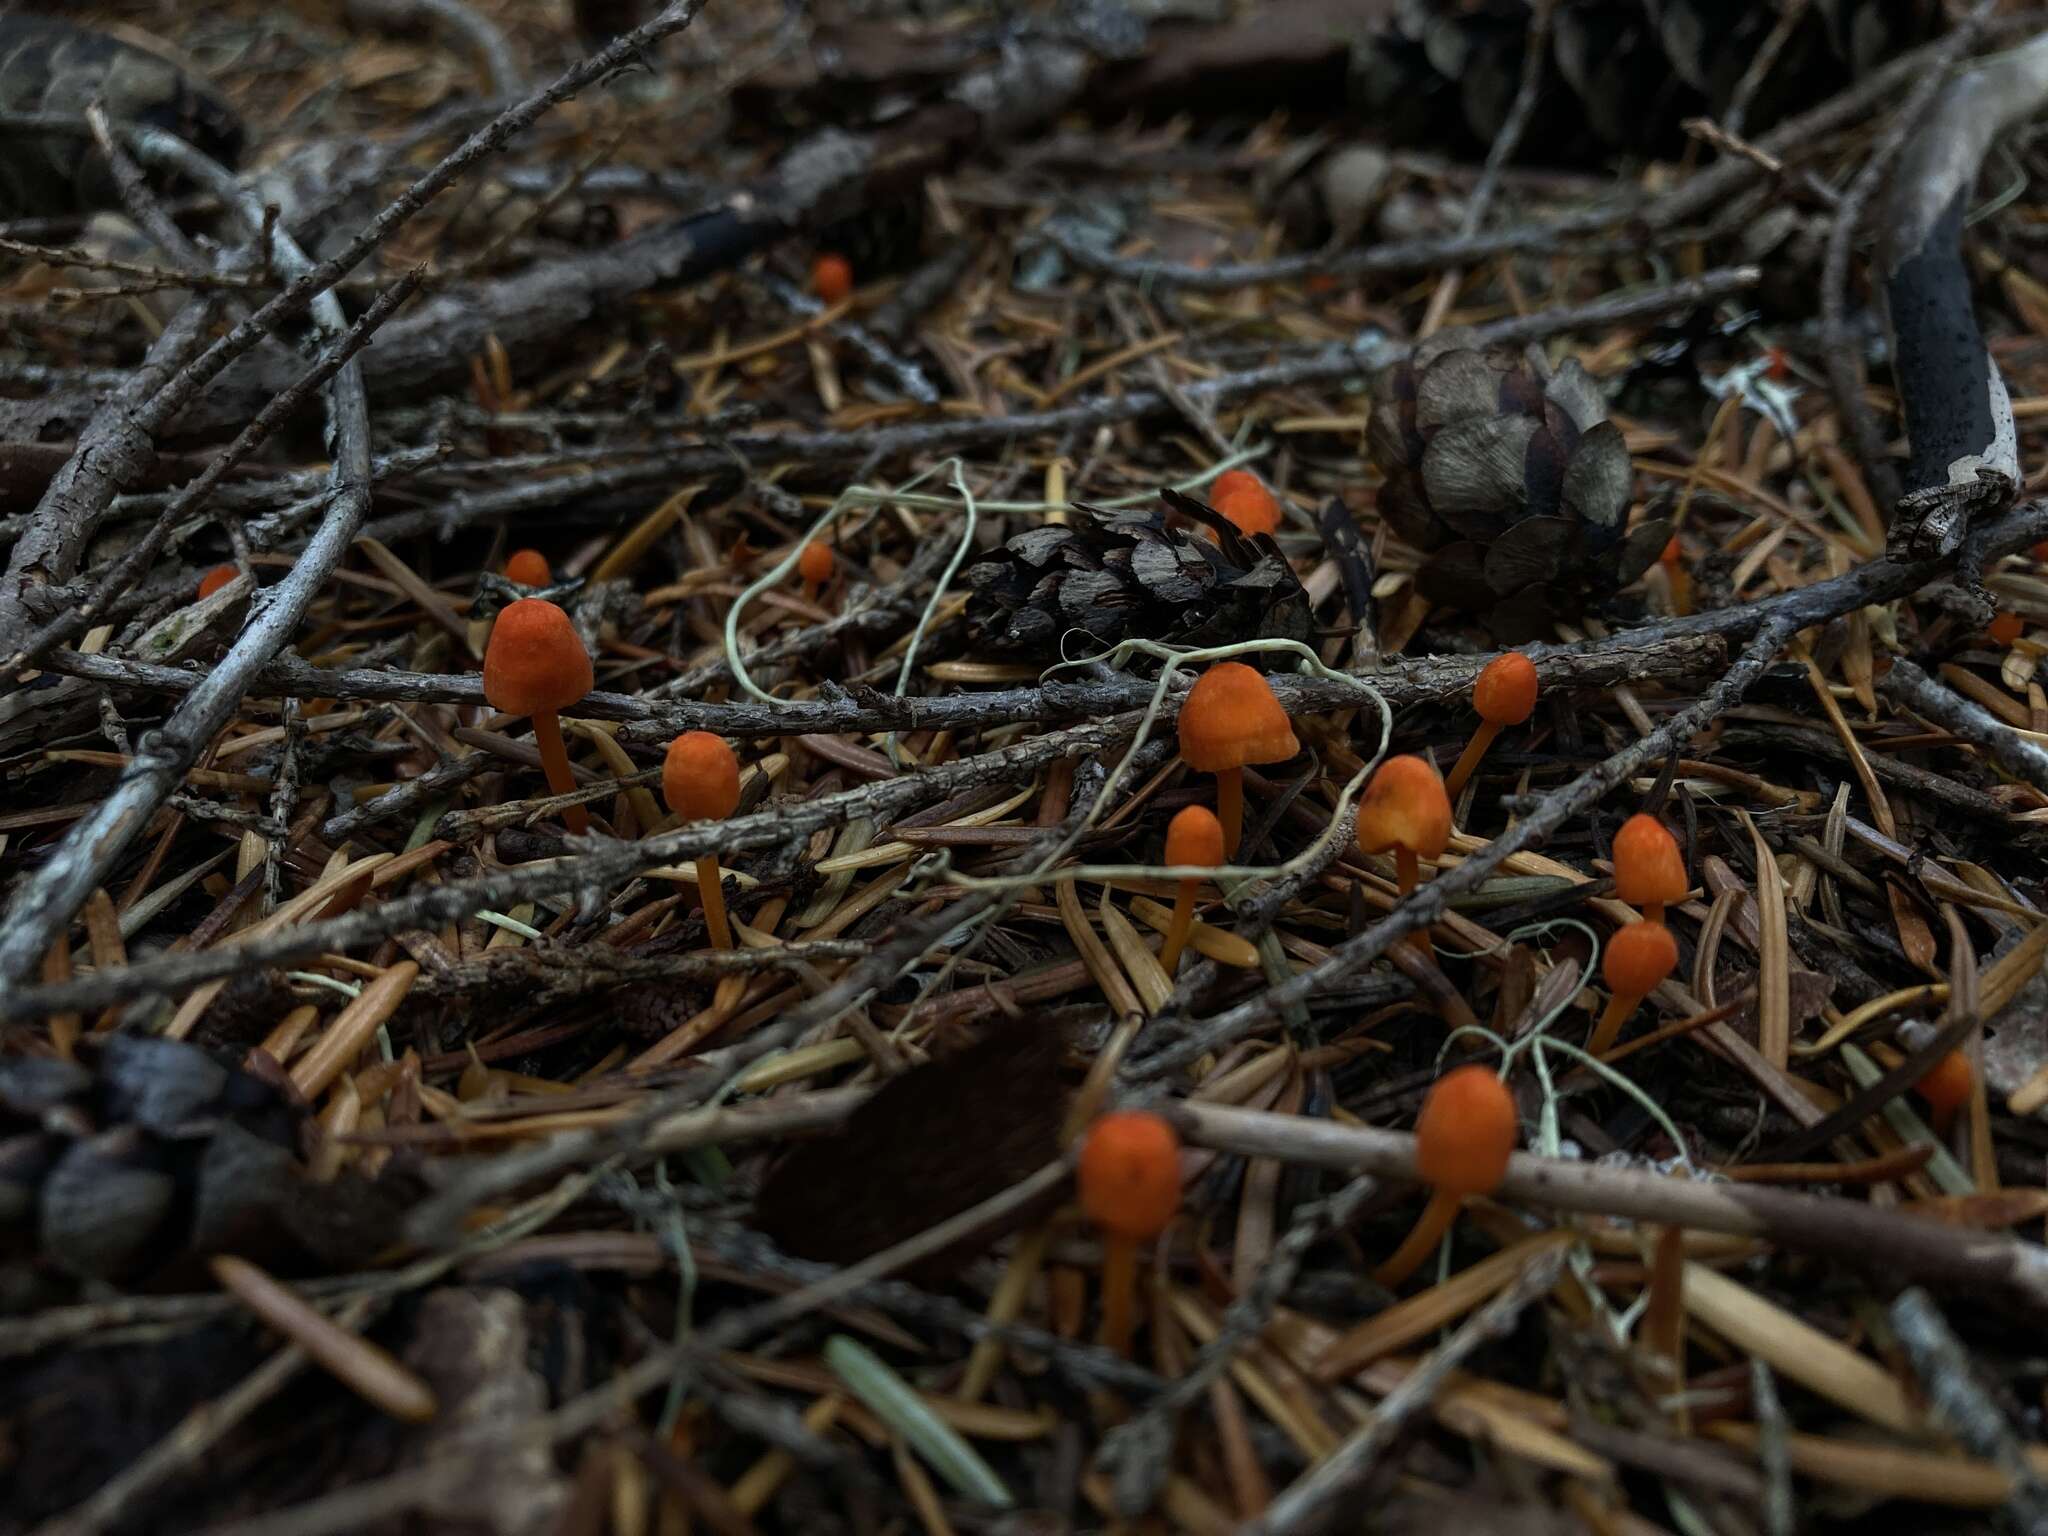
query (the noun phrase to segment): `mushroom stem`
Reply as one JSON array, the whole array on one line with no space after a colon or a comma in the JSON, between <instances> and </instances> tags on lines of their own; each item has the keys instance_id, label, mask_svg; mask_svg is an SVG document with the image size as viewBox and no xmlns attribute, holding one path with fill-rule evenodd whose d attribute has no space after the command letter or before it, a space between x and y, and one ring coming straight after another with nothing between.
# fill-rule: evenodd
<instances>
[{"instance_id":1,"label":"mushroom stem","mask_svg":"<svg viewBox=\"0 0 2048 1536\"><path fill-rule=\"evenodd\" d=\"M1659 924L1663 923L1666 904L1661 902L1652 902L1643 904L1642 911L1643 919L1648 922Z\"/></svg>"},{"instance_id":2,"label":"mushroom stem","mask_svg":"<svg viewBox=\"0 0 2048 1536\"><path fill-rule=\"evenodd\" d=\"M814 603L819 591L818 583L808 578L804 578L801 582L800 591L800 598L806 604Z\"/></svg>"},{"instance_id":3,"label":"mushroom stem","mask_svg":"<svg viewBox=\"0 0 2048 1536\"><path fill-rule=\"evenodd\" d=\"M1638 1007L1646 994L1616 991L1611 997L1594 1031L1587 1041L1586 1050L1590 1055L1601 1057L1613 1046L1618 1037L1622 1026Z\"/></svg>"},{"instance_id":4,"label":"mushroom stem","mask_svg":"<svg viewBox=\"0 0 2048 1536\"><path fill-rule=\"evenodd\" d=\"M695 865L708 936L714 948L730 951L734 945L722 892L717 855L707 853L696 858Z\"/></svg>"},{"instance_id":5,"label":"mushroom stem","mask_svg":"<svg viewBox=\"0 0 2048 1536\"><path fill-rule=\"evenodd\" d=\"M1176 898L1172 918L1160 956L1160 964L1170 978L1173 974L1192 928L1194 904L1198 881L1183 878L1177 882Z\"/></svg>"},{"instance_id":6,"label":"mushroom stem","mask_svg":"<svg viewBox=\"0 0 2048 1536\"><path fill-rule=\"evenodd\" d=\"M1135 1296L1137 1273L1137 1243L1130 1236L1107 1233L1104 1237L1101 1345L1121 1356L1128 1356L1135 1325Z\"/></svg>"},{"instance_id":7,"label":"mushroom stem","mask_svg":"<svg viewBox=\"0 0 2048 1536\"><path fill-rule=\"evenodd\" d=\"M543 772L552 794L561 795L573 793L577 788L556 714L550 710L531 715L534 737L540 754ZM571 833L582 834L588 831L588 816L582 804L563 808L563 819Z\"/></svg>"},{"instance_id":8,"label":"mushroom stem","mask_svg":"<svg viewBox=\"0 0 2048 1536\"><path fill-rule=\"evenodd\" d=\"M1501 726L1493 721L1482 720L1448 777L1445 786L1447 795L1454 802L1499 733Z\"/></svg>"},{"instance_id":9,"label":"mushroom stem","mask_svg":"<svg viewBox=\"0 0 2048 1536\"><path fill-rule=\"evenodd\" d=\"M1418 852L1404 845L1398 845L1394 849L1398 891L1403 898L1412 893L1419 883L1420 864ZM1433 956L1433 946L1426 928L1421 928L1409 935L1409 941L1424 954Z\"/></svg>"},{"instance_id":10,"label":"mushroom stem","mask_svg":"<svg viewBox=\"0 0 2048 1536\"><path fill-rule=\"evenodd\" d=\"M1414 1227L1399 1248L1374 1273L1373 1278L1389 1290L1396 1289L1414 1273L1436 1248L1462 1208L1463 1195L1437 1188Z\"/></svg>"},{"instance_id":11,"label":"mushroom stem","mask_svg":"<svg viewBox=\"0 0 2048 1536\"><path fill-rule=\"evenodd\" d=\"M1238 852L1241 839L1243 815L1243 775L1240 766L1217 770L1217 816L1223 827L1226 856L1234 860Z\"/></svg>"}]
</instances>

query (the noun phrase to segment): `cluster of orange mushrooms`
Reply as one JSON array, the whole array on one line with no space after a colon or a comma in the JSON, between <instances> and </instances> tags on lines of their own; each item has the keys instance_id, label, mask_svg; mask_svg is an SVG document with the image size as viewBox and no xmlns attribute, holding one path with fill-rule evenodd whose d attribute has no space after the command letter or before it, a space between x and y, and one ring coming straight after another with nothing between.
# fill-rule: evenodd
<instances>
[{"instance_id":1,"label":"cluster of orange mushrooms","mask_svg":"<svg viewBox=\"0 0 2048 1536\"><path fill-rule=\"evenodd\" d=\"M1165 864L1187 871L1215 871L1237 858L1243 838L1245 768L1286 762L1301 750L1292 724L1262 673L1241 662L1209 665L1189 690L1178 715L1179 755L1190 770L1215 775L1215 811L1197 803L1178 810L1166 833ZM1081 1143L1077 1178L1082 1211L1104 1238L1101 1342L1126 1353L1134 1336L1138 1247L1162 1237L1179 1213L1182 1148L1168 1119L1144 1110L1117 1110L1095 1118ZM1443 857L1454 831L1453 803L1500 732L1529 720L1538 700L1538 670L1526 655L1512 651L1490 661L1476 676L1472 702L1481 722L1446 781L1424 755L1392 755L1377 767L1359 803L1355 844L1365 856L1392 855L1395 887L1403 899L1418 889L1424 864ZM1452 1068L1427 1092L1416 1126L1416 1174L1433 1192L1413 1231L1374 1274L1389 1289L1401 1285L1434 1252L1468 1197L1491 1193L1504 1179L1520 1133L1516 1103L1504 1080L1489 1066L1470 1064ZM567 614L553 603L530 595L512 602L495 619L483 664L483 691L494 709L530 718L541 767L553 795L570 796L577 786L557 720L594 687L591 659ZM1636 814L1621 827L1611 850L1615 895L1642 913L1607 942L1601 970L1610 997L1585 1046L1594 1058L1611 1051L1625 1023L1678 965L1678 945L1662 919L1689 891L1683 856L1670 831L1654 815ZM671 812L684 823L728 819L740 799L739 763L731 747L717 734L694 730L675 737L663 760L662 789ZM1279 505L1255 476L1232 470L1212 489L1216 507L1248 534L1273 532ZM1955 1052L1918 1085L1942 1124L1973 1087L1967 1059ZM1203 876L1183 872L1159 959L1170 977L1186 949ZM714 852L695 861L708 941L721 950L734 945ZM829 547L813 542L799 552L798 571L807 603L831 580L835 562ZM537 551L519 550L505 564L507 580L531 590L551 582L549 565ZM814 285L830 300L845 273L820 269ZM582 805L568 804L562 819L575 834L588 830ZM233 566L207 575L211 591L233 577ZM1426 928L1412 942L1430 952Z\"/></svg>"}]
</instances>

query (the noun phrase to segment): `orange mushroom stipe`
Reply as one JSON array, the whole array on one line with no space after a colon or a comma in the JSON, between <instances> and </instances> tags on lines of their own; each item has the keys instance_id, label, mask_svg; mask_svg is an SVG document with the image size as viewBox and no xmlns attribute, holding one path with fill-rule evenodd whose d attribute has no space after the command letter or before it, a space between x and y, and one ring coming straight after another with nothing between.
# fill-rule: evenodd
<instances>
[{"instance_id":1,"label":"orange mushroom stipe","mask_svg":"<svg viewBox=\"0 0 2048 1536\"><path fill-rule=\"evenodd\" d=\"M1648 921L1661 922L1665 906L1681 901L1689 888L1683 858L1672 834L1657 817L1639 813L1627 819L1613 841L1613 863L1617 898L1640 908Z\"/></svg>"},{"instance_id":2,"label":"orange mushroom stipe","mask_svg":"<svg viewBox=\"0 0 2048 1536\"><path fill-rule=\"evenodd\" d=\"M689 731L674 738L665 755L662 777L664 796L671 810L685 822L724 820L733 814L739 802L739 770L736 756L723 738L706 731ZM717 856L708 852L697 857L695 866L709 939L714 947L725 951L735 947L722 894Z\"/></svg>"},{"instance_id":3,"label":"orange mushroom stipe","mask_svg":"<svg viewBox=\"0 0 2048 1536\"><path fill-rule=\"evenodd\" d=\"M837 305L851 296L854 286L854 275L850 264L845 257L835 253L820 254L814 261L811 273L811 284L814 294L827 305Z\"/></svg>"},{"instance_id":4,"label":"orange mushroom stipe","mask_svg":"<svg viewBox=\"0 0 2048 1536\"><path fill-rule=\"evenodd\" d=\"M1684 616L1692 611L1692 583L1690 575L1683 562L1683 550L1678 534L1673 534L1660 555L1660 563L1666 573L1674 615Z\"/></svg>"},{"instance_id":5,"label":"orange mushroom stipe","mask_svg":"<svg viewBox=\"0 0 2048 1536\"><path fill-rule=\"evenodd\" d=\"M1171 1125L1159 1115L1143 1111L1115 1111L1098 1118L1089 1129L1080 1154L1077 1177L1083 1214L1101 1230L1104 1244L1102 1345L1121 1354L1127 1354L1133 1333L1138 1245L1161 1236L1177 1214L1181 1198L1179 1140Z\"/></svg>"},{"instance_id":6,"label":"orange mushroom stipe","mask_svg":"<svg viewBox=\"0 0 2048 1536\"><path fill-rule=\"evenodd\" d=\"M546 779L552 794L573 793L576 785L558 723L557 714L581 701L595 686L591 659L564 610L541 598L523 598L505 607L494 623L484 659L483 686L487 702L502 713L530 716ZM580 804L565 809L562 817L572 833L588 831L588 815Z\"/></svg>"},{"instance_id":7,"label":"orange mushroom stipe","mask_svg":"<svg viewBox=\"0 0 2048 1536\"><path fill-rule=\"evenodd\" d=\"M1661 921L1645 920L1623 927L1610 942L1602 959L1602 974L1610 989L1610 1000L1586 1046L1590 1055L1602 1056L1612 1047L1624 1024L1646 997L1673 972L1679 959L1675 939Z\"/></svg>"},{"instance_id":8,"label":"orange mushroom stipe","mask_svg":"<svg viewBox=\"0 0 2048 1536\"><path fill-rule=\"evenodd\" d=\"M1428 761L1415 755L1400 755L1385 760L1375 772L1360 803L1356 829L1357 847L1367 855L1394 852L1399 892L1405 897L1418 885L1420 859L1440 857L1448 844L1452 823L1449 799L1443 781ZM1411 937L1418 948L1430 952L1428 933L1419 930Z\"/></svg>"},{"instance_id":9,"label":"orange mushroom stipe","mask_svg":"<svg viewBox=\"0 0 2048 1536\"><path fill-rule=\"evenodd\" d=\"M1165 863L1170 866L1221 866L1226 860L1224 826L1208 808L1193 804L1178 811L1168 826L1165 844ZM1172 920L1160 956L1160 964L1169 976L1173 974L1192 927L1195 897L1200 881L1192 876L1178 880Z\"/></svg>"},{"instance_id":10,"label":"orange mushroom stipe","mask_svg":"<svg viewBox=\"0 0 2048 1536\"><path fill-rule=\"evenodd\" d=\"M1996 615L1988 626L1985 633L1997 644L2009 647L2019 640L2023 632L2023 622L2016 613L2003 612Z\"/></svg>"},{"instance_id":11,"label":"orange mushroom stipe","mask_svg":"<svg viewBox=\"0 0 2048 1536\"><path fill-rule=\"evenodd\" d=\"M814 601L818 593L832 578L836 565L836 559L830 547L821 541L811 540L803 545L798 558L798 571L802 584L802 596L805 602Z\"/></svg>"},{"instance_id":12,"label":"orange mushroom stipe","mask_svg":"<svg viewBox=\"0 0 2048 1536\"><path fill-rule=\"evenodd\" d=\"M1448 1230L1467 1196L1493 1192L1503 1179L1518 1138L1518 1118L1513 1098L1503 1080L1490 1068L1476 1064L1458 1067L1438 1079L1426 1095L1416 1126L1416 1160L1418 1176L1432 1186L1432 1196L1419 1221L1395 1253L1375 1271L1374 1278L1390 1290L1398 1287L1420 1267Z\"/></svg>"},{"instance_id":13,"label":"orange mushroom stipe","mask_svg":"<svg viewBox=\"0 0 2048 1536\"><path fill-rule=\"evenodd\" d=\"M1444 785L1449 798L1456 798L1503 727L1523 724L1535 710L1539 684L1535 666L1525 654L1515 651L1498 656L1479 672L1474 684L1473 705L1482 720Z\"/></svg>"},{"instance_id":14,"label":"orange mushroom stipe","mask_svg":"<svg viewBox=\"0 0 2048 1536\"><path fill-rule=\"evenodd\" d=\"M1182 760L1196 770L1217 775L1217 814L1223 828L1226 857L1235 858L1241 841L1243 810L1242 770L1245 765L1284 762L1301 750L1293 728L1264 677L1247 664L1225 661L1210 666L1195 683L1182 706L1177 723Z\"/></svg>"},{"instance_id":15,"label":"orange mushroom stipe","mask_svg":"<svg viewBox=\"0 0 2048 1536\"><path fill-rule=\"evenodd\" d=\"M197 587L197 599L202 600L208 598L235 579L238 569L232 564L222 564L211 569L202 576Z\"/></svg>"},{"instance_id":16,"label":"orange mushroom stipe","mask_svg":"<svg viewBox=\"0 0 2048 1536\"><path fill-rule=\"evenodd\" d=\"M551 569L547 560L537 549L523 548L512 553L505 562L504 573L507 580L521 586L540 587L549 585L552 579Z\"/></svg>"},{"instance_id":17,"label":"orange mushroom stipe","mask_svg":"<svg viewBox=\"0 0 2048 1536\"><path fill-rule=\"evenodd\" d=\"M1968 1057L1959 1049L1944 1056L1930 1072L1915 1084L1915 1090L1929 1105L1933 1127L1938 1134L1945 1135L1956 1113L1971 1097L1975 1085Z\"/></svg>"}]
</instances>

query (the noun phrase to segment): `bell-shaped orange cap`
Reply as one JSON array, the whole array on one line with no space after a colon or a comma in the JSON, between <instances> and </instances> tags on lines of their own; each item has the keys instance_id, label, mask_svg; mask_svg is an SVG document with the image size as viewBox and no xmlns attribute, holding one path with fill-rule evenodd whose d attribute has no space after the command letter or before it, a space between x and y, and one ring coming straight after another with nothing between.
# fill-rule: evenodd
<instances>
[{"instance_id":1,"label":"bell-shaped orange cap","mask_svg":"<svg viewBox=\"0 0 2048 1536\"><path fill-rule=\"evenodd\" d=\"M1602 976L1614 993L1629 997L1645 997L1672 974L1678 962L1678 949L1674 938L1666 926L1660 922L1638 921L1621 928L1608 944L1602 959Z\"/></svg>"},{"instance_id":2,"label":"bell-shaped orange cap","mask_svg":"<svg viewBox=\"0 0 2048 1536\"><path fill-rule=\"evenodd\" d=\"M663 764L663 794L671 810L686 821L721 820L732 815L739 801L739 770L736 756L723 738L706 731L691 731L678 735L669 746Z\"/></svg>"},{"instance_id":3,"label":"bell-shaped orange cap","mask_svg":"<svg viewBox=\"0 0 2048 1536\"><path fill-rule=\"evenodd\" d=\"M1935 1109L1947 1112L1954 1112L1969 1100L1974 1086L1969 1060L1960 1049L1949 1053L1924 1077L1915 1086L1915 1091Z\"/></svg>"},{"instance_id":4,"label":"bell-shaped orange cap","mask_svg":"<svg viewBox=\"0 0 2048 1536\"><path fill-rule=\"evenodd\" d=\"M1188 866L1215 867L1223 865L1226 858L1225 839L1222 824L1215 814L1205 806L1189 805L1176 813L1169 824L1165 844L1165 863L1170 866Z\"/></svg>"},{"instance_id":5,"label":"bell-shaped orange cap","mask_svg":"<svg viewBox=\"0 0 2048 1536\"><path fill-rule=\"evenodd\" d=\"M1497 726L1519 725L1528 719L1534 710L1538 695L1538 678L1535 666L1525 654L1512 650L1496 658L1483 669L1475 680L1473 700L1475 710L1482 719Z\"/></svg>"},{"instance_id":6,"label":"bell-shaped orange cap","mask_svg":"<svg viewBox=\"0 0 2048 1536\"><path fill-rule=\"evenodd\" d=\"M1416 1126L1418 1173L1431 1186L1458 1195L1489 1193L1500 1185L1518 1138L1518 1118L1512 1094L1498 1075L1489 1067L1475 1064L1457 1067L1437 1080L1426 1095Z\"/></svg>"},{"instance_id":7,"label":"bell-shaped orange cap","mask_svg":"<svg viewBox=\"0 0 2048 1536\"><path fill-rule=\"evenodd\" d=\"M495 620L484 660L483 683L486 698L494 708L506 714L527 715L567 711L594 688L592 661L564 610L545 599L525 598L508 605Z\"/></svg>"},{"instance_id":8,"label":"bell-shaped orange cap","mask_svg":"<svg viewBox=\"0 0 2048 1536\"><path fill-rule=\"evenodd\" d=\"M1622 901L1638 906L1674 904L1683 899L1689 886L1678 844L1663 823L1651 815L1640 813L1629 817L1615 837L1613 847L1616 894Z\"/></svg>"},{"instance_id":9,"label":"bell-shaped orange cap","mask_svg":"<svg viewBox=\"0 0 2048 1536\"><path fill-rule=\"evenodd\" d=\"M1240 484L1217 494L1213 505L1216 511L1225 517L1246 537L1262 534L1271 535L1279 529L1282 518L1281 509L1276 499L1266 487L1254 479L1248 484Z\"/></svg>"},{"instance_id":10,"label":"bell-shaped orange cap","mask_svg":"<svg viewBox=\"0 0 2048 1536\"><path fill-rule=\"evenodd\" d=\"M824 253L815 258L812 268L812 289L819 299L828 304L837 304L851 295L854 287L854 274L850 263L844 256L834 253Z\"/></svg>"},{"instance_id":11,"label":"bell-shaped orange cap","mask_svg":"<svg viewBox=\"0 0 2048 1536\"><path fill-rule=\"evenodd\" d=\"M1082 1207L1088 1219L1110 1234L1137 1241L1155 1238L1170 1224L1179 1207L1181 1196L1178 1137L1166 1119L1146 1111L1117 1111L1099 1117L1089 1129L1081 1151L1077 1177Z\"/></svg>"},{"instance_id":12,"label":"bell-shaped orange cap","mask_svg":"<svg viewBox=\"0 0 2048 1536\"><path fill-rule=\"evenodd\" d=\"M221 564L207 571L202 577L197 588L197 596L201 601L209 597L234 580L237 574L237 568L232 564Z\"/></svg>"},{"instance_id":13,"label":"bell-shaped orange cap","mask_svg":"<svg viewBox=\"0 0 2048 1536\"><path fill-rule=\"evenodd\" d=\"M835 565L835 557L830 547L821 541L813 540L806 542L799 555L798 564L799 575L805 581L821 586L831 579Z\"/></svg>"},{"instance_id":14,"label":"bell-shaped orange cap","mask_svg":"<svg viewBox=\"0 0 2048 1536\"><path fill-rule=\"evenodd\" d=\"M1264 486L1256 474L1246 469L1238 468L1223 472L1212 482L1209 492L1211 506L1219 509L1223 500L1246 489L1264 490Z\"/></svg>"},{"instance_id":15,"label":"bell-shaped orange cap","mask_svg":"<svg viewBox=\"0 0 2048 1536\"><path fill-rule=\"evenodd\" d=\"M521 548L506 558L504 569L506 579L519 585L537 587L548 586L552 578L549 563L540 551L530 548Z\"/></svg>"},{"instance_id":16,"label":"bell-shaped orange cap","mask_svg":"<svg viewBox=\"0 0 2048 1536\"><path fill-rule=\"evenodd\" d=\"M1301 749L1291 724L1263 675L1247 664L1225 661L1210 666L1195 683L1181 709L1178 726L1181 756L1190 767L1202 772L1220 772L1245 766L1287 761Z\"/></svg>"},{"instance_id":17,"label":"bell-shaped orange cap","mask_svg":"<svg viewBox=\"0 0 2048 1536\"><path fill-rule=\"evenodd\" d=\"M1451 808L1442 778L1428 761L1416 755L1397 755L1379 765L1360 803L1356 832L1358 848L1366 854L1380 854L1398 847L1406 848L1422 858L1437 859L1447 847L1452 826Z\"/></svg>"}]
</instances>

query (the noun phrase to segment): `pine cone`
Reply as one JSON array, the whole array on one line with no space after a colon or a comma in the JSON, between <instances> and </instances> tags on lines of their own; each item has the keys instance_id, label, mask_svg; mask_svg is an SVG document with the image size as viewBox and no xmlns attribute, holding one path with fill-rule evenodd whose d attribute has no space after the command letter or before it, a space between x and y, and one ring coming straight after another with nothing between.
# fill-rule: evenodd
<instances>
[{"instance_id":1,"label":"pine cone","mask_svg":"<svg viewBox=\"0 0 2048 1536\"><path fill-rule=\"evenodd\" d=\"M1570 359L1545 380L1512 356L1454 349L1418 369L1407 362L1385 371L1376 382L1367 449L1386 479L1377 499L1381 514L1402 538L1427 556L1417 586L1430 600L1474 613L1503 641L1548 637L1555 619L1571 618L1634 581L1659 554L1671 534L1668 522L1659 518L1627 528L1634 478L1626 446L1595 383Z\"/></svg>"},{"instance_id":2,"label":"pine cone","mask_svg":"<svg viewBox=\"0 0 2048 1536\"><path fill-rule=\"evenodd\" d=\"M1202 503L1168 490L1161 494L1169 507L1220 535L1216 541L1190 528L1168 525L1161 509L1110 511L1075 503L1071 524L1049 524L1020 533L966 574L973 591L968 613L976 648L1005 655L1059 660L1061 638L1077 629L1105 648L1131 637L1195 647L1254 638L1308 639L1310 607L1296 574L1269 536L1246 539L1232 524Z\"/></svg>"},{"instance_id":3,"label":"pine cone","mask_svg":"<svg viewBox=\"0 0 2048 1536\"><path fill-rule=\"evenodd\" d=\"M397 1223L393 1201L350 1174L312 1190L294 1153L305 1115L269 1084L218 1062L197 1045L115 1034L97 1044L89 1065L46 1058L17 1058L0 1064L0 1314L47 1302L80 1280L131 1283L190 1282L189 1266L201 1255L229 1251L282 1265L362 1263L389 1241Z\"/></svg>"},{"instance_id":4,"label":"pine cone","mask_svg":"<svg viewBox=\"0 0 2048 1536\"><path fill-rule=\"evenodd\" d=\"M1781 14L1775 5L1728 5L1725 0L1567 0L1555 12L1545 70L1553 76L1522 142L1543 145L1546 161L1584 156L1598 147L1656 151L1678 143L1682 118L1703 113L1720 119ZM1350 94L1364 117L1398 141L1440 144L1468 136L1467 150L1492 143L1518 91L1531 8L1527 0L1400 0L1386 25L1354 48ZM1943 20L1936 0L1821 0L1806 10L1755 92L1744 122L1753 130L1833 93L1850 77L1933 35Z\"/></svg>"}]
</instances>

